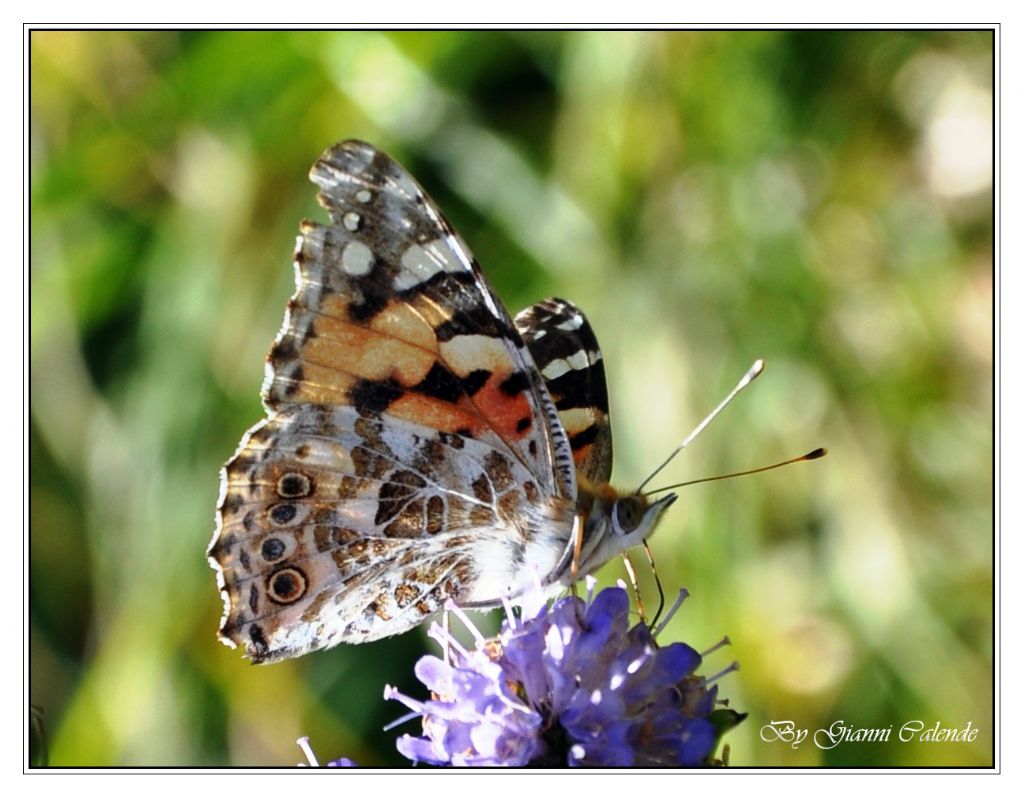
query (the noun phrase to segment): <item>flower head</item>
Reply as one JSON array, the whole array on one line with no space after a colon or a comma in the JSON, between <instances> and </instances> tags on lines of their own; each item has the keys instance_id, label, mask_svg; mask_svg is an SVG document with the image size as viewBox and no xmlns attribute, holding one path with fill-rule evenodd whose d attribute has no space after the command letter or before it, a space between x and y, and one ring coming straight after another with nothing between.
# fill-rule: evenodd
<instances>
[{"instance_id":1,"label":"flower head","mask_svg":"<svg viewBox=\"0 0 1024 798\"><path fill-rule=\"evenodd\" d=\"M384 696L401 701L423 720L424 737L402 736L397 743L400 753L417 762L454 765L693 766L709 763L722 729L741 720L734 712L732 722L723 725L721 716L713 717L718 690L695 672L703 657L683 642L660 646L645 622L629 627L629 600L624 588L609 588L585 600L568 596L517 619L510 612L497 638L487 640L456 610L478 641L473 651L464 648L436 624L430 632L448 651L447 661L428 655L417 662L416 675L430 690L433 698L420 702L387 687Z\"/></svg>"}]
</instances>

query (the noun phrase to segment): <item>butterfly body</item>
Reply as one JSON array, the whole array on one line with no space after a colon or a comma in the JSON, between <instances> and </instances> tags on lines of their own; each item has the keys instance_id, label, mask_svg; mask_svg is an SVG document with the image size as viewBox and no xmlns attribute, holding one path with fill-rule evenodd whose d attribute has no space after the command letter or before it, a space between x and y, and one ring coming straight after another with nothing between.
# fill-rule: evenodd
<instances>
[{"instance_id":1,"label":"butterfly body","mask_svg":"<svg viewBox=\"0 0 1024 798\"><path fill-rule=\"evenodd\" d=\"M223 470L216 529L208 551L226 607L220 637L228 646L243 645L253 661L271 661L344 642L364 642L407 631L453 600L463 606L493 606L530 588L537 581L552 588L564 587L648 535L673 495L656 502L610 489L611 439L603 364L595 336L579 309L565 300L544 300L510 319L463 242L414 180L394 161L363 142L348 141L327 151L310 172L332 224L303 223L295 252L296 289L267 361L263 397L268 416L249 431Z\"/></svg>"}]
</instances>

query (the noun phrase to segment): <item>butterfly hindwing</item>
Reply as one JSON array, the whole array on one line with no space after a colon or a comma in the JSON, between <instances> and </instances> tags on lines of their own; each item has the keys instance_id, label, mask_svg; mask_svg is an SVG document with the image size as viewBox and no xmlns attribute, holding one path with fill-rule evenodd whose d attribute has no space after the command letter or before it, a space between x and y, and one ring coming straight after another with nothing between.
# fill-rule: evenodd
<instances>
[{"instance_id":1,"label":"butterfly hindwing","mask_svg":"<svg viewBox=\"0 0 1024 798\"><path fill-rule=\"evenodd\" d=\"M531 353L557 409L562 426L568 436L578 473L594 483L604 484L610 479L612 463L612 444L607 387L602 353L590 324L576 305L566 300L551 298L535 304L519 313L515 319L515 324Z\"/></svg>"},{"instance_id":2,"label":"butterfly hindwing","mask_svg":"<svg viewBox=\"0 0 1024 798\"><path fill-rule=\"evenodd\" d=\"M516 517L526 503L542 501L539 488L522 465L482 442L393 419L381 420L361 417L350 407L308 407L288 409L252 429L225 468L217 538L209 552L218 564L227 602L220 636L244 647L255 662L271 661L344 642L364 642L407 631L441 608L446 599L468 597L480 577L478 553L482 544L513 557L518 545L514 531ZM500 594L475 599L499 599Z\"/></svg>"}]
</instances>

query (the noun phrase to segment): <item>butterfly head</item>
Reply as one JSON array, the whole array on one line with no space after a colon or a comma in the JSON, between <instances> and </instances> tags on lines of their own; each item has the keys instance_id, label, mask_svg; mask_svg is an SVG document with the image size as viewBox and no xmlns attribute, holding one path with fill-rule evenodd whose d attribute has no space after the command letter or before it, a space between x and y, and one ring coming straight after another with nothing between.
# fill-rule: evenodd
<instances>
[{"instance_id":1,"label":"butterfly head","mask_svg":"<svg viewBox=\"0 0 1024 798\"><path fill-rule=\"evenodd\" d=\"M585 509L582 519L582 535L577 570L581 574L590 573L621 552L640 544L652 534L664 512L677 498L677 494L671 493L656 499L638 492L621 493L608 486L601 486L592 492L583 487L583 495L587 497L582 503Z\"/></svg>"},{"instance_id":2,"label":"butterfly head","mask_svg":"<svg viewBox=\"0 0 1024 798\"><path fill-rule=\"evenodd\" d=\"M609 509L609 527L613 538L621 543L621 548L628 548L639 544L652 533L663 512L677 499L677 494L671 493L655 501L641 494L629 494L621 496L614 501Z\"/></svg>"}]
</instances>

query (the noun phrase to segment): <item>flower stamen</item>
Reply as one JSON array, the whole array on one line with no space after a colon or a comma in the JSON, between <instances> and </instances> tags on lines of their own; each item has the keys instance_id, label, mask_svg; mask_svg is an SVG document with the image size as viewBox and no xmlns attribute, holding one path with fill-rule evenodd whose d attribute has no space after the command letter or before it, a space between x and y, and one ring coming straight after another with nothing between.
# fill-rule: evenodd
<instances>
[{"instance_id":1,"label":"flower stamen","mask_svg":"<svg viewBox=\"0 0 1024 798\"><path fill-rule=\"evenodd\" d=\"M701 653L701 658L706 658L715 651L726 646L731 645L731 639L727 636L723 636L721 640L708 649Z\"/></svg>"},{"instance_id":2,"label":"flower stamen","mask_svg":"<svg viewBox=\"0 0 1024 798\"><path fill-rule=\"evenodd\" d=\"M684 588L680 588L675 600L660 623L652 630L652 636L658 637L672 619L690 593Z\"/></svg>"},{"instance_id":3,"label":"flower stamen","mask_svg":"<svg viewBox=\"0 0 1024 798\"><path fill-rule=\"evenodd\" d=\"M308 736L299 737L296 742L307 758L307 763L299 763L298 767L319 767L318 761L311 747Z\"/></svg>"},{"instance_id":4,"label":"flower stamen","mask_svg":"<svg viewBox=\"0 0 1024 798\"><path fill-rule=\"evenodd\" d=\"M733 661L730 665L708 678L707 676L706 683L710 685L732 672L740 670L740 666L738 661Z\"/></svg>"}]
</instances>

